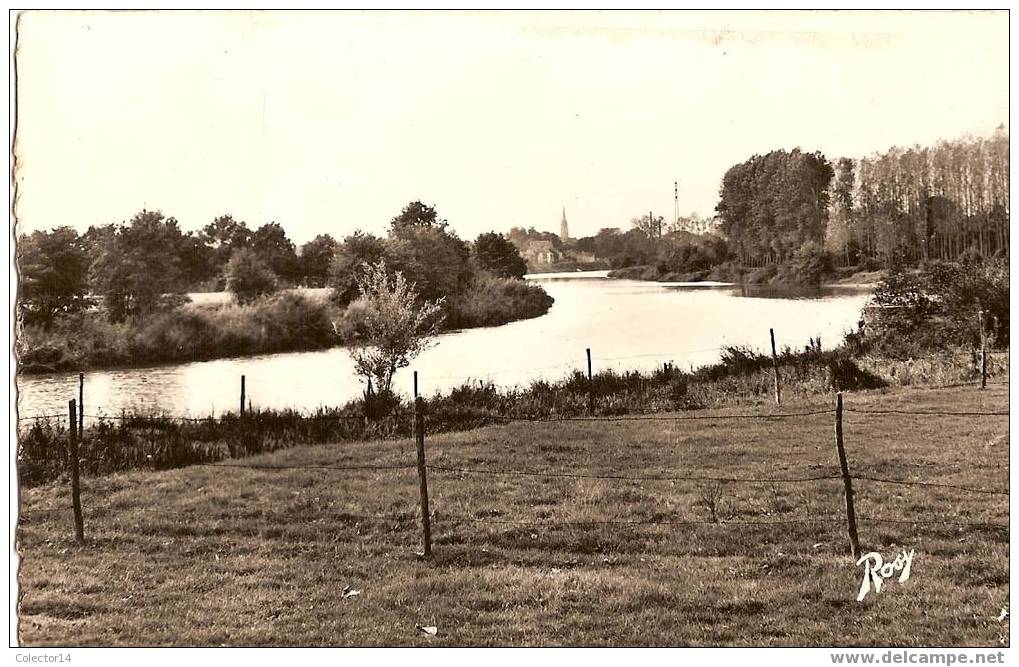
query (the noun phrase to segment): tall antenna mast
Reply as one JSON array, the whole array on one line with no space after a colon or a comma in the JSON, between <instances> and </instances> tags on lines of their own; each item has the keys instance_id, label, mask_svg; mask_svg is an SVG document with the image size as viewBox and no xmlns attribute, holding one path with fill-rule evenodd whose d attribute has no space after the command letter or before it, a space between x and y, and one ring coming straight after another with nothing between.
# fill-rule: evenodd
<instances>
[{"instance_id":1,"label":"tall antenna mast","mask_svg":"<svg viewBox=\"0 0 1019 667\"><path fill-rule=\"evenodd\" d=\"M678 229L679 214L678 191L678 181L674 181L674 224Z\"/></svg>"}]
</instances>

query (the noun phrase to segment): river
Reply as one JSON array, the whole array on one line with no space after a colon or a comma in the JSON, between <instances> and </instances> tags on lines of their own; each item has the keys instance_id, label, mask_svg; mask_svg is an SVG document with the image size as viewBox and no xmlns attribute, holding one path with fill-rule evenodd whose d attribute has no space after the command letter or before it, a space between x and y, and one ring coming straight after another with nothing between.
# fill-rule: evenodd
<instances>
[{"instance_id":1,"label":"river","mask_svg":"<svg viewBox=\"0 0 1019 667\"><path fill-rule=\"evenodd\" d=\"M591 348L594 369L651 369L671 360L677 368L688 369L718 361L722 345L747 345L762 351L769 347L769 328L774 328L779 346L800 347L819 335L826 349L837 345L846 331L854 328L870 292L861 288L835 287L807 290L710 284L673 284L607 279L604 272L531 275L556 301L546 316L500 326L443 334L435 345L397 375L394 386L405 395L412 392L411 370L418 370L420 392L426 396L468 381L510 386L542 378L556 379L575 369L586 369L586 348ZM89 371L85 377L86 414L114 414L134 408L181 416L205 416L237 409L241 374L246 376L247 394L254 408L293 408L306 411L341 404L361 394L363 386L345 348L245 357L142 368ZM19 377L19 415L65 414L68 399L77 398L78 374L60 373Z\"/></svg>"}]
</instances>

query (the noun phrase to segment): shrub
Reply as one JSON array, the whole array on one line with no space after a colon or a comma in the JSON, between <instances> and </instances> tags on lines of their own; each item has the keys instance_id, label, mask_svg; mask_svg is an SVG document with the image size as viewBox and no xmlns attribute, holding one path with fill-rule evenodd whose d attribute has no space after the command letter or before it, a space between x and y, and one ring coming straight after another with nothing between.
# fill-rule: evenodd
<instances>
[{"instance_id":1,"label":"shrub","mask_svg":"<svg viewBox=\"0 0 1019 667\"><path fill-rule=\"evenodd\" d=\"M228 291L232 293L238 304L245 304L250 303L261 297L275 292L278 287L278 279L266 263L262 261L254 251L248 248L241 248L233 253L225 269L226 287Z\"/></svg>"},{"instance_id":2,"label":"shrub","mask_svg":"<svg viewBox=\"0 0 1019 667\"><path fill-rule=\"evenodd\" d=\"M370 382L374 380L379 394L385 401L390 398L392 379L397 369L408 366L409 362L430 346L437 334L441 319L442 301L420 303L418 292L413 284L409 284L402 273L398 271L391 277L383 259L365 268L365 273L358 281L363 311L357 337L352 342L350 353L358 373Z\"/></svg>"},{"instance_id":3,"label":"shrub","mask_svg":"<svg viewBox=\"0 0 1019 667\"><path fill-rule=\"evenodd\" d=\"M921 356L930 351L959 346L979 347L981 337L977 311L984 310L984 332L991 345L1007 346L1009 339L1009 304L1008 267L1002 259L988 262L951 263L938 262L926 265L918 271L907 271L899 267L892 268L876 287L874 296L866 312L865 342L869 349L892 358L907 358Z\"/></svg>"},{"instance_id":4,"label":"shrub","mask_svg":"<svg viewBox=\"0 0 1019 667\"><path fill-rule=\"evenodd\" d=\"M464 296L453 303L450 309L449 324L454 327L463 328L483 326L494 326L521 319L537 317L546 313L553 303L553 299L539 286L530 284L520 280L496 277L488 273L480 272L469 285Z\"/></svg>"},{"instance_id":5,"label":"shrub","mask_svg":"<svg viewBox=\"0 0 1019 667\"><path fill-rule=\"evenodd\" d=\"M262 347L277 345L292 349L328 347L338 342L331 320L329 308L326 304L310 300L298 294L289 292L270 297L253 305L252 320L259 332Z\"/></svg>"},{"instance_id":6,"label":"shrub","mask_svg":"<svg viewBox=\"0 0 1019 667\"><path fill-rule=\"evenodd\" d=\"M217 309L197 308L178 308L123 323L112 323L94 313L82 313L57 319L50 331L36 326L23 328L18 340L18 358L21 371L34 372L77 370L90 367L135 365L165 362L202 360L229 356L322 348L337 344L338 338L332 327L330 306L289 292L247 305L232 305Z\"/></svg>"},{"instance_id":7,"label":"shrub","mask_svg":"<svg viewBox=\"0 0 1019 667\"><path fill-rule=\"evenodd\" d=\"M788 272L791 278L790 282L795 282L814 285L820 284L823 278L832 272L832 263L831 256L816 242L808 241L803 244L794 255L788 267Z\"/></svg>"}]
</instances>

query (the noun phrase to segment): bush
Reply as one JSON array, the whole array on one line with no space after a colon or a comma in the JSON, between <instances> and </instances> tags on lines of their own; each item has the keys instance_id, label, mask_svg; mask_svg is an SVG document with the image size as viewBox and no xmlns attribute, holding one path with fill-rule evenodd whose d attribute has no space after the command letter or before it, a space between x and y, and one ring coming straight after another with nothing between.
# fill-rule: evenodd
<instances>
[{"instance_id":1,"label":"bush","mask_svg":"<svg viewBox=\"0 0 1019 667\"><path fill-rule=\"evenodd\" d=\"M232 356L325 348L339 343L338 336L334 333L329 306L292 293L285 293L244 306L232 305L217 309L193 308L178 308L126 323L111 323L95 313L84 313L59 319L49 331L39 327L26 327L19 336L18 351L20 369L24 372L41 372L75 370L93 367L138 365L167 362L184 362Z\"/></svg>"},{"instance_id":2,"label":"bush","mask_svg":"<svg viewBox=\"0 0 1019 667\"><path fill-rule=\"evenodd\" d=\"M36 326L26 326L19 332L16 348L18 356L19 370L29 372L50 372L76 370L95 364L108 365L122 364L130 355L129 349L131 325L124 323L112 323L95 312L83 312L57 318L49 330Z\"/></svg>"},{"instance_id":3,"label":"bush","mask_svg":"<svg viewBox=\"0 0 1019 667\"><path fill-rule=\"evenodd\" d=\"M450 307L449 325L458 328L465 328L483 326L494 326L521 319L537 317L546 313L554 301L540 286L529 284L520 280L496 277L481 271L469 285L464 295Z\"/></svg>"},{"instance_id":4,"label":"bush","mask_svg":"<svg viewBox=\"0 0 1019 667\"><path fill-rule=\"evenodd\" d=\"M775 265L766 265L766 266L755 269L745 276L745 282L752 284L758 284L767 283L778 275L778 267Z\"/></svg>"},{"instance_id":5,"label":"bush","mask_svg":"<svg viewBox=\"0 0 1019 667\"><path fill-rule=\"evenodd\" d=\"M804 243L794 255L786 273L790 279L786 282L792 282L813 285L820 284L822 280L832 272L832 263L831 256L817 243L809 241Z\"/></svg>"},{"instance_id":6,"label":"bush","mask_svg":"<svg viewBox=\"0 0 1019 667\"><path fill-rule=\"evenodd\" d=\"M383 259L369 266L359 283L361 315L356 337L351 342L350 354L359 375L366 379L370 387L373 380L380 398L384 401L391 400L391 388L393 377L397 369L407 367L412 360L433 344L443 318L441 313L443 302L421 299L420 294L399 270L391 276Z\"/></svg>"},{"instance_id":7,"label":"bush","mask_svg":"<svg viewBox=\"0 0 1019 667\"><path fill-rule=\"evenodd\" d=\"M299 294L288 292L262 300L253 307L252 320L259 331L260 347L280 345L289 349L321 348L336 344L338 341L332 325L329 307L325 304L309 300Z\"/></svg>"},{"instance_id":8,"label":"bush","mask_svg":"<svg viewBox=\"0 0 1019 667\"><path fill-rule=\"evenodd\" d=\"M225 269L226 289L233 294L238 304L248 304L263 296L270 294L276 291L278 287L278 281L276 276L266 263L262 261L254 251L248 248L241 248L232 255Z\"/></svg>"},{"instance_id":9,"label":"bush","mask_svg":"<svg viewBox=\"0 0 1019 667\"><path fill-rule=\"evenodd\" d=\"M1009 300L1008 267L1003 259L987 262L949 263L931 263L916 271L908 271L898 267L892 268L876 287L874 297L865 312L866 323L864 341L867 348L881 355L901 359L922 356L930 351L962 346L977 349L981 341L978 312L984 310L984 332L991 346L1007 347L1009 340Z\"/></svg>"}]
</instances>

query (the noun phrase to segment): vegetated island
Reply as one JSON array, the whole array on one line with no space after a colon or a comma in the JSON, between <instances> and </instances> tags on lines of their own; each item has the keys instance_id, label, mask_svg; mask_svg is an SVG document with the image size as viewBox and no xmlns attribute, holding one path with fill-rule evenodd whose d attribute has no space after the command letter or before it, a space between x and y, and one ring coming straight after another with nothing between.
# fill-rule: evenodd
<instances>
[{"instance_id":1,"label":"vegetated island","mask_svg":"<svg viewBox=\"0 0 1019 667\"><path fill-rule=\"evenodd\" d=\"M386 238L357 231L340 242L324 234L303 245L299 252L278 223L269 223L253 231L228 215L219 217L197 233L181 233L176 220L157 211L141 211L129 223L92 227L81 236L69 226L18 237L17 255L20 286L16 351L20 371L25 374L198 361L238 356L322 349L347 344L358 334L360 312L358 281L366 265L380 261L412 282L424 300L441 302L442 330L492 326L546 314L554 300L539 286L523 281L527 266L514 245L497 233L480 234L473 242L462 241L432 207L417 201L407 205L391 222ZM227 290L233 298L191 301L185 293Z\"/></svg>"}]
</instances>

